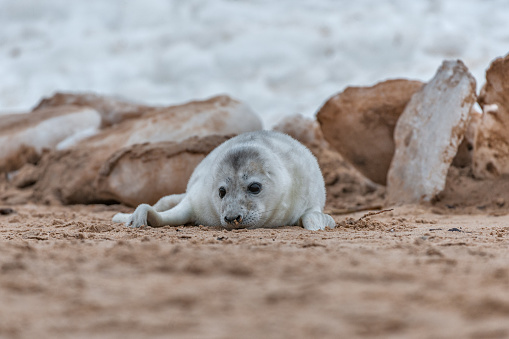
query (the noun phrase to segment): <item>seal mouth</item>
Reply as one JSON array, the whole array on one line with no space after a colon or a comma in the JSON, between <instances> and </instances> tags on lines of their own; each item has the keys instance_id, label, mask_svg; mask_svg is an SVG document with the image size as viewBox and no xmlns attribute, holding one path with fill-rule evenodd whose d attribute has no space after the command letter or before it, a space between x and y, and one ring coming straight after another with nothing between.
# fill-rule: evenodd
<instances>
[{"instance_id":1,"label":"seal mouth","mask_svg":"<svg viewBox=\"0 0 509 339\"><path fill-rule=\"evenodd\" d=\"M242 223L244 219L243 216L239 215L233 219L231 219L226 216L225 215L224 220L223 227L224 227L229 230L236 229L243 229L247 227L248 226Z\"/></svg>"},{"instance_id":2,"label":"seal mouth","mask_svg":"<svg viewBox=\"0 0 509 339\"><path fill-rule=\"evenodd\" d=\"M238 215L235 217L231 218L227 216L224 217L224 222L225 220L226 224L233 224L237 225L241 224L243 220L243 216L242 215Z\"/></svg>"}]
</instances>

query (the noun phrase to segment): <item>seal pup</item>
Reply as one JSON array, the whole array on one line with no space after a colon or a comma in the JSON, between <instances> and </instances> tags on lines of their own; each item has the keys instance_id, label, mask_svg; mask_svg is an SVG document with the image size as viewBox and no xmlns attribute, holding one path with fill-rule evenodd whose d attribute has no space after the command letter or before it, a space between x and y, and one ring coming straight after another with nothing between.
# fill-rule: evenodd
<instances>
[{"instance_id":1,"label":"seal pup","mask_svg":"<svg viewBox=\"0 0 509 339\"><path fill-rule=\"evenodd\" d=\"M287 225L299 225L309 230L321 230L327 227L334 228L336 224L332 217L323 213L326 195L323 177L316 159L306 146L286 134L273 131L257 131L239 135L225 142L209 153L195 169L188 183L186 193L163 197L153 206L141 203L132 214L117 213L113 218L113 222L126 222L126 226L137 227L144 225L155 227L167 225L177 226L187 224L216 226L220 225L228 229L241 228L277 227Z\"/></svg>"}]
</instances>

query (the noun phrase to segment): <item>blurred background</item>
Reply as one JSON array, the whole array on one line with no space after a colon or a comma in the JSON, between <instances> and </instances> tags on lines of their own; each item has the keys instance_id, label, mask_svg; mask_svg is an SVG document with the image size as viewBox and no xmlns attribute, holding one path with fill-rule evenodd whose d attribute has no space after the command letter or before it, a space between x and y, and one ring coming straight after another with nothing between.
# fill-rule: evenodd
<instances>
[{"instance_id":1,"label":"blurred background","mask_svg":"<svg viewBox=\"0 0 509 339\"><path fill-rule=\"evenodd\" d=\"M29 110L43 97L58 91L90 91L150 104L168 105L225 93L248 104L263 118L266 127L270 127L283 116L298 113L311 117L329 97L348 86L371 85L386 79L401 77L428 81L444 59L462 59L478 81L478 89L484 82L484 72L491 60L509 53L509 7L505 0L394 0L390 1L362 0L265 1L261 0L228 1L224 0L122 0L114 1L92 0L0 0L0 111L6 113Z\"/></svg>"}]
</instances>

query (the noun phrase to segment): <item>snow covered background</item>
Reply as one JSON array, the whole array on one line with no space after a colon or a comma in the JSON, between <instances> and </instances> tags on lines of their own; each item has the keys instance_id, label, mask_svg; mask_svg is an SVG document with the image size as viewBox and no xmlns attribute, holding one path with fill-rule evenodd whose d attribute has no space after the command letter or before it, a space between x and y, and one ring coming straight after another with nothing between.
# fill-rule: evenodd
<instances>
[{"instance_id":1,"label":"snow covered background","mask_svg":"<svg viewBox=\"0 0 509 339\"><path fill-rule=\"evenodd\" d=\"M261 115L267 128L285 115L297 113L312 116L329 97L349 86L370 85L388 78L403 77L428 81L444 59L462 59L477 79L479 88L484 82L484 72L491 60L509 53L509 6L506 0L356 0L281 0L277 1L263 0L115 0L0 0L0 111L7 112L28 110L42 98L56 91L89 91L118 96L134 101L167 105L225 93L245 102Z\"/></svg>"}]
</instances>

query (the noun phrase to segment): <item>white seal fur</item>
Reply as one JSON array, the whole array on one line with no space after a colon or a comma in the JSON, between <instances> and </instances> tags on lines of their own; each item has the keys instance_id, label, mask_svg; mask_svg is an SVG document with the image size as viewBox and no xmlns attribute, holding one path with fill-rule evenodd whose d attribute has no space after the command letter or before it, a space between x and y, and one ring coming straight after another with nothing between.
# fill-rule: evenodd
<instances>
[{"instance_id":1,"label":"white seal fur","mask_svg":"<svg viewBox=\"0 0 509 339\"><path fill-rule=\"evenodd\" d=\"M239 228L276 227L287 225L299 225L309 230L318 230L336 226L332 217L323 213L326 195L323 177L316 159L306 147L288 135L273 131L258 131L239 135L225 142L212 151L195 169L188 183L186 194L170 195L162 198L153 206L141 203L132 214L117 213L112 220L116 222L125 222L128 227L138 227L145 225L156 227L167 225L177 226L187 224L216 226L220 225L228 229Z\"/></svg>"}]
</instances>

